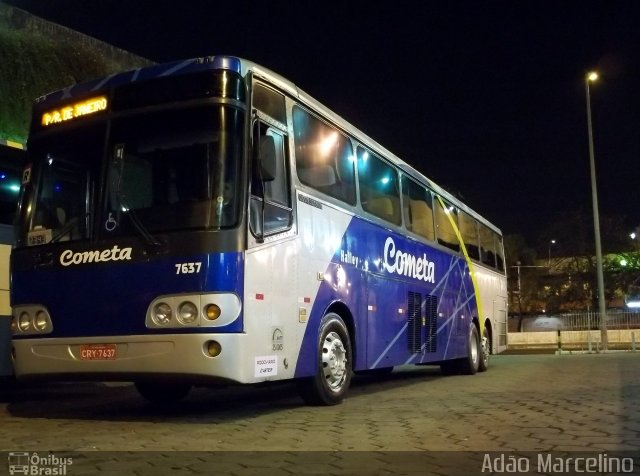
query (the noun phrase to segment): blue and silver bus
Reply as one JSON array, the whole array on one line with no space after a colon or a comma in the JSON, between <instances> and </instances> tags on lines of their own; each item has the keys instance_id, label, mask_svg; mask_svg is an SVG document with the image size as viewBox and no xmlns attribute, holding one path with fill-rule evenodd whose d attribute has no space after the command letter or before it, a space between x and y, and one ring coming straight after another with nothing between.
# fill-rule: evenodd
<instances>
[{"instance_id":1,"label":"blue and silver bus","mask_svg":"<svg viewBox=\"0 0 640 476\"><path fill-rule=\"evenodd\" d=\"M215 56L152 66L65 88L38 99L34 106L12 262L13 351L18 378L68 379L133 381L144 398L161 403L185 397L191 386L228 382L249 384L294 378L305 401L314 404L337 404L344 398L354 372L385 372L400 365L438 364L445 373L473 374L487 369L490 354L506 349L507 293L501 231L395 155L284 78L252 62L229 56Z\"/></svg>"},{"instance_id":2,"label":"blue and silver bus","mask_svg":"<svg viewBox=\"0 0 640 476\"><path fill-rule=\"evenodd\" d=\"M11 348L10 344L11 338L10 326L11 316L9 287L10 282L9 273L10 254L13 241L13 223L15 218L20 188L20 175L23 169L24 147L21 143L7 140L0 140L0 380L13 375L10 355Z\"/></svg>"}]
</instances>

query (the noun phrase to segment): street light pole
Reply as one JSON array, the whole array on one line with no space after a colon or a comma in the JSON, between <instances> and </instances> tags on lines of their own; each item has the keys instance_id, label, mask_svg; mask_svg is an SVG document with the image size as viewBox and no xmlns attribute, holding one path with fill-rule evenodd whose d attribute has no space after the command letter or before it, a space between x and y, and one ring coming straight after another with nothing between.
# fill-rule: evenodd
<instances>
[{"instance_id":1,"label":"street light pole","mask_svg":"<svg viewBox=\"0 0 640 476\"><path fill-rule=\"evenodd\" d=\"M590 163L591 186L593 213L596 256L596 260L600 322L601 338L603 351L608 350L608 338L606 318L606 307L604 291L603 263L600 232L600 225L595 166L592 124L591 113L590 88L589 86L590 82L597 80L598 76L596 72L590 72L585 76L587 114L588 136Z\"/></svg>"},{"instance_id":2,"label":"street light pole","mask_svg":"<svg viewBox=\"0 0 640 476\"><path fill-rule=\"evenodd\" d=\"M550 241L548 247L548 265L549 269L551 267L550 263L551 257L551 246L555 244L557 240L553 239L551 240Z\"/></svg>"}]
</instances>

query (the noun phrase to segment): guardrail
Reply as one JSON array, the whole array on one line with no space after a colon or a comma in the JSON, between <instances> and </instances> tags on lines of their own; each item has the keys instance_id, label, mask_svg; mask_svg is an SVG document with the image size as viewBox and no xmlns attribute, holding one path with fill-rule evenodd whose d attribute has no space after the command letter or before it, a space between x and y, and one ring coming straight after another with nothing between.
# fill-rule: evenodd
<instances>
[{"instance_id":1,"label":"guardrail","mask_svg":"<svg viewBox=\"0 0 640 476\"><path fill-rule=\"evenodd\" d=\"M521 328L522 332L531 332L554 331L558 330L567 331L596 330L600 328L600 316L598 312L581 312L579 313L568 313L549 315L527 316L522 318ZM640 329L640 312L633 312L625 310L609 310L606 314L606 321L608 330L635 329ZM510 320L510 324L509 328L510 332L515 332L518 326L519 317L512 316Z\"/></svg>"},{"instance_id":2,"label":"guardrail","mask_svg":"<svg viewBox=\"0 0 640 476\"><path fill-rule=\"evenodd\" d=\"M514 332L513 327L509 333L509 349L545 349L556 348L562 351L571 350L598 351L601 347L600 316L598 312L584 312L553 315L529 316L523 318L522 327L522 332ZM611 310L606 313L608 344L609 350L636 350L640 340L640 312L632 312L624 310Z\"/></svg>"}]
</instances>

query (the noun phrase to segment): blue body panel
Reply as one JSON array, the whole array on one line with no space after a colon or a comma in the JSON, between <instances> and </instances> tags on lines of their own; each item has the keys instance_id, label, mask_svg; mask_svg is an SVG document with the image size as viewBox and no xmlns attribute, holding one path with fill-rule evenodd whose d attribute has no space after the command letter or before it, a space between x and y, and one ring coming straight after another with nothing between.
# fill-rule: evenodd
<instances>
[{"instance_id":1,"label":"blue body panel","mask_svg":"<svg viewBox=\"0 0 640 476\"><path fill-rule=\"evenodd\" d=\"M152 300L159 296L169 294L213 292L232 292L243 298L244 261L242 253L215 253L181 257L162 256L157 258L128 262L90 263L64 267L58 266L29 271L13 271L13 305L36 303L46 306L52 316L53 332L42 337L65 337L130 335L156 333L210 332L211 328L157 329L151 331L145 327L145 319L148 307ZM176 274L176 263L202 262L200 274ZM241 332L243 328L243 314L228 326L216 328L216 332Z\"/></svg>"},{"instance_id":2,"label":"blue body panel","mask_svg":"<svg viewBox=\"0 0 640 476\"><path fill-rule=\"evenodd\" d=\"M343 237L341 247L335 254L325 274L328 278L320 286L304 337L295 376L312 376L316 372L317 331L322 318L332 303L343 302L353 314L354 352L356 370L387 367L414 363L433 362L466 356L469 326L478 313L474 289L464 257L422 243L358 218L354 218ZM421 316L428 314L425 305L427 296L435 297L437 304L437 316L434 329L436 342L432 344L427 337L423 337L419 351L409 349L408 293L417 293L423 298ZM405 267L402 257L397 263L398 253L421 260L423 266ZM389 270L393 265L402 267L400 272ZM394 245L385 247L390 237ZM425 326L418 325L420 333ZM405 273L405 268L413 271Z\"/></svg>"}]
</instances>

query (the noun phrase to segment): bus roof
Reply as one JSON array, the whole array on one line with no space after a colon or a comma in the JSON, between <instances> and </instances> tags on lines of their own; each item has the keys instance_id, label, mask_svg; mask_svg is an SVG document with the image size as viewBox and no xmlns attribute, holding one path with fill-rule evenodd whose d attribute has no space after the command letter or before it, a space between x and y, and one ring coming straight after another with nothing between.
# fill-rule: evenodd
<instances>
[{"instance_id":1,"label":"bus roof","mask_svg":"<svg viewBox=\"0 0 640 476\"><path fill-rule=\"evenodd\" d=\"M35 100L35 107L39 108L46 107L50 104L109 89L126 84L158 78L192 73L200 71L223 69L235 71L244 77L250 72L255 76L261 78L278 87L291 96L312 108L359 141L394 164L405 173L434 191L449 202L500 234L501 230L458 199L363 132L282 76L254 62L234 56L216 55L154 65L123 72L81 83L45 95Z\"/></svg>"}]
</instances>

